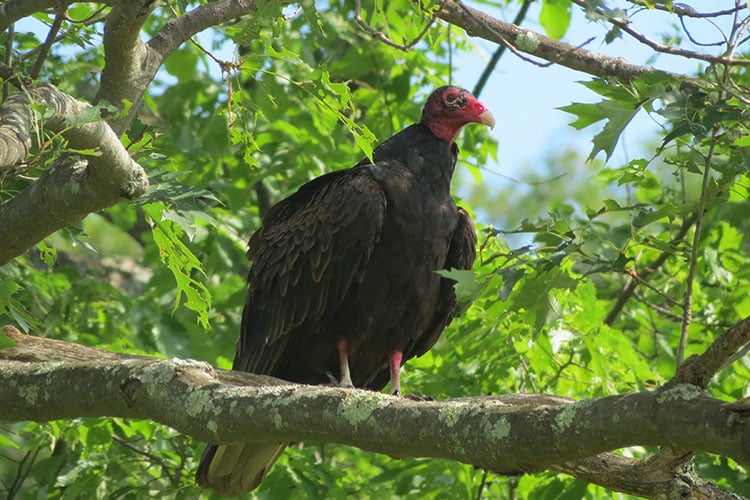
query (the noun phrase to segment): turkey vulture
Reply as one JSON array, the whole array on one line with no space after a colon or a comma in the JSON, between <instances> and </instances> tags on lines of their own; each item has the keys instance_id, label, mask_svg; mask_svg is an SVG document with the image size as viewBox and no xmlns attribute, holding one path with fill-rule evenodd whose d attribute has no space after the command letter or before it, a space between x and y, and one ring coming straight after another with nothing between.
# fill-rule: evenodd
<instances>
[{"instance_id":1,"label":"turkey vulture","mask_svg":"<svg viewBox=\"0 0 750 500\"><path fill-rule=\"evenodd\" d=\"M393 394L400 394L400 368L408 359L428 352L452 318L456 304L454 282L435 273L443 269L470 269L475 258L476 234L468 212L456 206L449 191L458 151L454 138L463 125L474 122L494 127L494 118L480 102L467 91L450 85L437 88L428 99L420 120L375 148L372 162L366 159L348 169L332 172L310 181L273 207L264 217L261 228L250 238L248 256L252 263L248 278L249 287L233 369L272 376L298 383L325 384L333 381L343 386L380 390L390 381ZM197 475L197 482L230 497L256 489L288 443L243 443L217 446L209 444L202 456Z\"/></svg>"}]
</instances>

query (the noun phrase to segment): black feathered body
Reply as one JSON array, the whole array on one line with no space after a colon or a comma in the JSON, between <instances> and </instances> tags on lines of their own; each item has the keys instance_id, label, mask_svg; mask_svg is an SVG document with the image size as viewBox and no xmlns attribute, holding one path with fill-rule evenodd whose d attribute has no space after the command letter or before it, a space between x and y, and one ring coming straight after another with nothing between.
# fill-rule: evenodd
<instances>
[{"instance_id":1,"label":"black feathered body","mask_svg":"<svg viewBox=\"0 0 750 500\"><path fill-rule=\"evenodd\" d=\"M389 356L395 351L402 352L402 363L429 350L453 317L456 300L452 281L435 273L442 269L470 269L475 257L476 235L468 214L453 203L449 189L457 154L457 146L435 136L426 125L416 124L394 136L375 149L372 162L364 160L350 169L333 172L311 181L272 208L249 243L248 257L252 262L248 277L249 287L233 369L269 375L294 382L319 384L341 379L338 342L346 338L352 384L380 391L390 380ZM257 487L285 448L286 443L246 443L206 446L197 474L197 482L229 496L238 495Z\"/></svg>"},{"instance_id":2,"label":"black feathered body","mask_svg":"<svg viewBox=\"0 0 750 500\"><path fill-rule=\"evenodd\" d=\"M367 160L350 169L334 172L313 180L274 207L264 219L262 228L252 237L248 254L253 263L248 278L250 289L243 316L242 331L233 369L265 374L300 383L327 383L340 377L337 341L345 337L349 343L351 374L354 385L379 390L387 383L389 353L403 351L403 361L428 351L452 317L455 301L452 283L434 271L453 267L470 268L474 258L475 235L468 216L457 208L450 195L450 184L458 148L434 136L425 125L412 125L375 149L372 164Z\"/></svg>"}]
</instances>

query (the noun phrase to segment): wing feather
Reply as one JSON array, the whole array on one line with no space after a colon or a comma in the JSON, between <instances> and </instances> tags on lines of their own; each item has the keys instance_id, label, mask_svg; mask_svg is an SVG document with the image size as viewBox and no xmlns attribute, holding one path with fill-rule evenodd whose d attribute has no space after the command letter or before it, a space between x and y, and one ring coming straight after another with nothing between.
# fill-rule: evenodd
<instances>
[{"instance_id":1,"label":"wing feather","mask_svg":"<svg viewBox=\"0 0 750 500\"><path fill-rule=\"evenodd\" d=\"M321 318L330 318L340 305L353 284L361 279L363 270L380 236L386 209L386 198L380 186L371 174L369 166L360 166L347 170L331 173L311 181L294 194L276 205L264 219L262 228L250 239L248 257L253 261L248 277L249 291L243 314L241 332L233 369L273 375L286 350L297 343L293 335L320 335Z\"/></svg>"}]
</instances>

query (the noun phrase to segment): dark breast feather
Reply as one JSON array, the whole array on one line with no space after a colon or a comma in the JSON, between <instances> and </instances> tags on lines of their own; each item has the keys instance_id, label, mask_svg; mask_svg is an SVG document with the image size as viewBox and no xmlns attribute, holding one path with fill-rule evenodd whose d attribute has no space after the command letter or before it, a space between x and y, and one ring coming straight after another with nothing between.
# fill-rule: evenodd
<instances>
[{"instance_id":1,"label":"dark breast feather","mask_svg":"<svg viewBox=\"0 0 750 500\"><path fill-rule=\"evenodd\" d=\"M233 369L283 377L284 373L277 373L286 351L306 339L290 338L290 334L314 336L323 334L320 329L339 307L351 286L359 280L374 247L379 239L386 210L386 200L381 188L371 175L369 166L359 166L349 169L330 173L306 183L295 193L273 207L264 218L262 226L250 240L248 254L252 266L248 276L249 292L242 318L241 333Z\"/></svg>"},{"instance_id":2,"label":"dark breast feather","mask_svg":"<svg viewBox=\"0 0 750 500\"><path fill-rule=\"evenodd\" d=\"M431 325L422 337L418 339L413 349L405 359L423 355L433 346L456 313L456 304L455 281L448 278L442 278L440 296ZM459 219L456 229L453 233L444 269L471 270L475 259L477 239L475 227L467 211L461 207L457 207Z\"/></svg>"},{"instance_id":3,"label":"dark breast feather","mask_svg":"<svg viewBox=\"0 0 750 500\"><path fill-rule=\"evenodd\" d=\"M402 365L412 358L421 356L431 349L455 315L457 306L454 280L441 277L439 297L429 326L419 338L417 338L409 350L403 353ZM442 268L448 270L453 269L468 270L472 268L476 255L476 248L477 238L474 225L467 211L461 207L457 207L458 217L458 224L452 236L445 264ZM380 371L368 387L374 390L381 390L389 383L390 372L386 369Z\"/></svg>"}]
</instances>

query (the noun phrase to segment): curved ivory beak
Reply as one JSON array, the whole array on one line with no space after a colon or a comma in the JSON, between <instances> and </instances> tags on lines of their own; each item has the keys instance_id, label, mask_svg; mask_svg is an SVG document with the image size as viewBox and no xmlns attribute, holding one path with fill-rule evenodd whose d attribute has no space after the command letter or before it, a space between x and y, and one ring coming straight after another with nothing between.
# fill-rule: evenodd
<instances>
[{"instance_id":1,"label":"curved ivory beak","mask_svg":"<svg viewBox=\"0 0 750 500\"><path fill-rule=\"evenodd\" d=\"M485 111L479 115L479 119L481 120L481 123L487 126L491 129L493 129L495 125L495 121L494 117L489 111Z\"/></svg>"}]
</instances>

